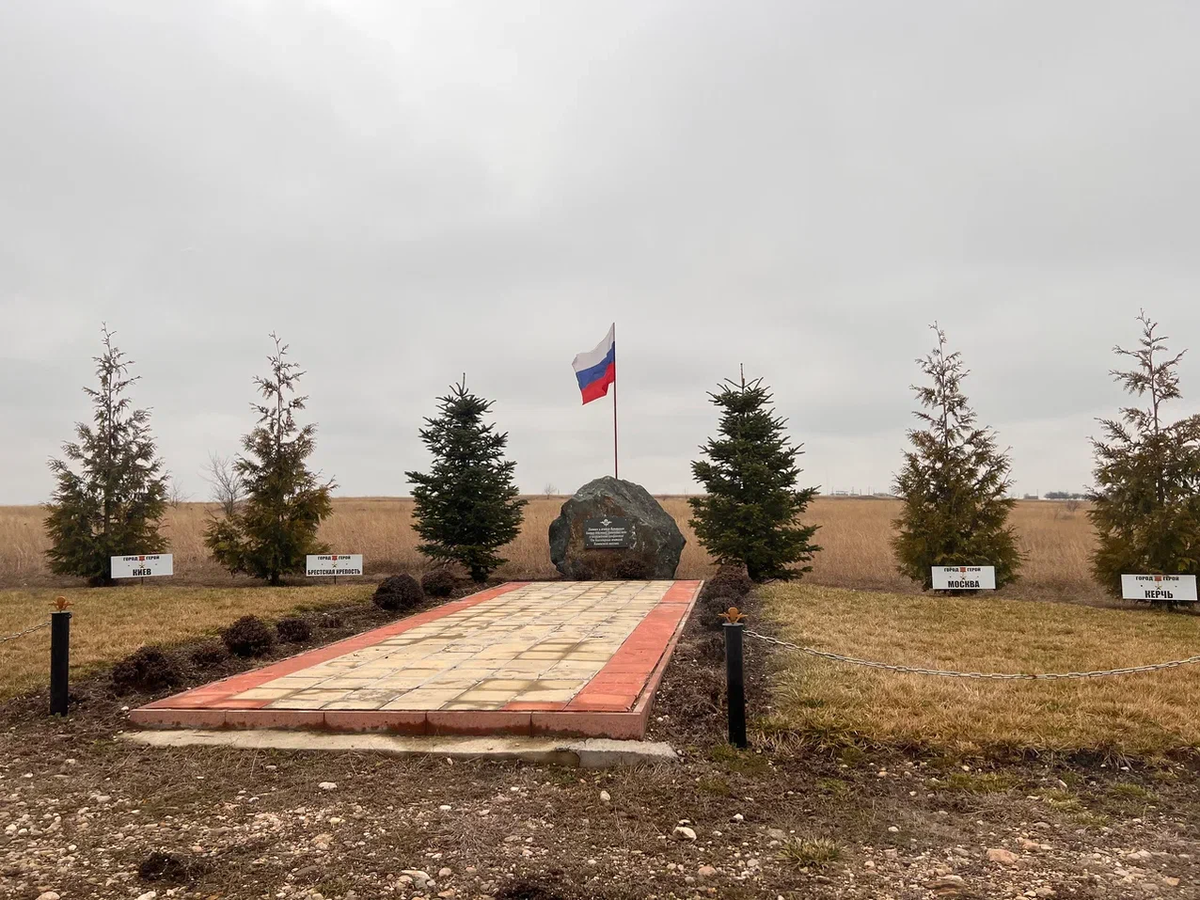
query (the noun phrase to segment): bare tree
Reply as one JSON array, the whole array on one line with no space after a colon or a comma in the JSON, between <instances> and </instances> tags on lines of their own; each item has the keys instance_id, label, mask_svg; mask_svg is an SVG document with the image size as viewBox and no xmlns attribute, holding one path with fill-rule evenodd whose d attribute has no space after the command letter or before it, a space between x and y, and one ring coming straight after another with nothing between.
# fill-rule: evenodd
<instances>
[{"instance_id":1,"label":"bare tree","mask_svg":"<svg viewBox=\"0 0 1200 900\"><path fill-rule=\"evenodd\" d=\"M211 487L211 497L213 501L219 503L227 517L233 515L237 505L246 495L242 475L236 468L232 457L223 457L215 453L210 454L204 477Z\"/></svg>"},{"instance_id":2,"label":"bare tree","mask_svg":"<svg viewBox=\"0 0 1200 900\"><path fill-rule=\"evenodd\" d=\"M557 494L557 488L555 484L547 482L544 487L543 492L546 498L551 498Z\"/></svg>"},{"instance_id":3,"label":"bare tree","mask_svg":"<svg viewBox=\"0 0 1200 900\"><path fill-rule=\"evenodd\" d=\"M177 509L183 504L191 500L191 495L183 490L177 481L173 476L169 476L169 489L167 502L172 508Z\"/></svg>"}]
</instances>

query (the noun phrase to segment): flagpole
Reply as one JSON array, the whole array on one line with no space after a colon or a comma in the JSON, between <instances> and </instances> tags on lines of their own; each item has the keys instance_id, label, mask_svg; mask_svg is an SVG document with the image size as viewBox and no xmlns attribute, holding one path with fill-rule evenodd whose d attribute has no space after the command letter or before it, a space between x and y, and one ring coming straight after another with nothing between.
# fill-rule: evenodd
<instances>
[{"instance_id":1,"label":"flagpole","mask_svg":"<svg viewBox=\"0 0 1200 900\"><path fill-rule=\"evenodd\" d=\"M617 380L614 372L613 389L613 421L614 443L614 478L619 480L618 455L617 426ZM613 328L614 356L614 367L615 365L615 322Z\"/></svg>"}]
</instances>

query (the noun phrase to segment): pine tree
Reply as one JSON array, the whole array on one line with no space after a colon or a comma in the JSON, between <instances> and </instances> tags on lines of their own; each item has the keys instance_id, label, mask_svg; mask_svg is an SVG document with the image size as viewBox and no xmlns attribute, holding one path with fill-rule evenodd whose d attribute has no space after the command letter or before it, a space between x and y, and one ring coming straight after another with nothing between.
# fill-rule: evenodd
<instances>
[{"instance_id":1,"label":"pine tree","mask_svg":"<svg viewBox=\"0 0 1200 900\"><path fill-rule=\"evenodd\" d=\"M772 395L760 378L747 383L743 372L739 382L728 379L709 398L721 410L720 437L711 439L699 449L709 459L691 463L695 479L704 486L706 495L689 499L694 517L690 523L702 544L719 564L742 564L754 581L797 578L812 570L810 565L794 566L798 563L808 563L821 548L811 543L819 526L804 526L797 521L817 491L816 486L797 490L795 486L801 470L796 463L802 448L791 443L785 432L786 420L772 414Z\"/></svg>"},{"instance_id":2,"label":"pine tree","mask_svg":"<svg viewBox=\"0 0 1200 900\"><path fill-rule=\"evenodd\" d=\"M47 552L53 573L88 578L93 585L111 584L111 556L163 552L168 544L159 533L159 523L166 510L168 478L158 457L149 425L149 410L132 408L125 391L140 378L128 375L131 363L112 341L114 333L102 326L103 355L95 358L99 388L84 388L94 407L93 424L77 423L77 440L62 445L66 459L52 459L49 464L58 482L45 524L52 546Z\"/></svg>"},{"instance_id":3,"label":"pine tree","mask_svg":"<svg viewBox=\"0 0 1200 900\"><path fill-rule=\"evenodd\" d=\"M1109 592L1120 597L1120 574L1200 574L1200 414L1169 423L1164 420L1162 405L1181 396L1176 368L1185 353L1170 355L1166 347L1166 337L1156 334L1157 325L1142 312L1138 318L1143 328L1139 349L1130 351L1115 346L1114 352L1137 361L1133 370L1110 372L1128 393L1140 398L1149 395L1148 408L1125 407L1120 410L1121 420L1100 419L1105 439L1093 439L1096 485L1089 498L1093 503L1088 513L1098 536L1092 560L1094 574Z\"/></svg>"},{"instance_id":4,"label":"pine tree","mask_svg":"<svg viewBox=\"0 0 1200 900\"><path fill-rule=\"evenodd\" d=\"M321 484L318 475L309 470L305 462L315 449L316 424L298 425L294 414L304 409L308 397L296 395L298 380L303 374L296 363L285 360L289 348L272 332L276 352L268 356L271 374L254 380L265 402L250 404L259 415L258 424L242 441L244 452L233 464L246 496L235 513L210 522L204 539L214 558L232 573L246 573L279 585L283 575L305 572L305 555L329 552L317 539L320 522L331 513L332 480Z\"/></svg>"},{"instance_id":5,"label":"pine tree","mask_svg":"<svg viewBox=\"0 0 1200 900\"><path fill-rule=\"evenodd\" d=\"M994 565L997 588L1015 579L1022 561L1013 529L1006 521L1016 501L1008 497L1010 464L1006 453L998 449L993 431L976 425L976 417L962 391L962 380L970 373L963 367L960 352L948 353L945 333L935 324L931 326L937 336L937 346L927 357L916 361L932 384L912 387L921 405L930 412L915 412L925 426L907 432L913 449L904 453L904 467L896 479L896 492L904 502L892 543L901 573L931 589L931 567L946 565Z\"/></svg>"},{"instance_id":6,"label":"pine tree","mask_svg":"<svg viewBox=\"0 0 1200 900\"><path fill-rule=\"evenodd\" d=\"M459 562L476 582L483 583L489 574L505 562L495 551L518 536L526 501L521 499L513 478L516 462L503 460L508 434L495 432L495 425L483 423L493 404L466 390L465 375L461 384L453 385L449 394L439 399L439 415L425 420L427 427L420 430L421 438L435 458L429 474L411 471L405 474L413 485L415 531L425 542L417 549L432 560Z\"/></svg>"}]
</instances>

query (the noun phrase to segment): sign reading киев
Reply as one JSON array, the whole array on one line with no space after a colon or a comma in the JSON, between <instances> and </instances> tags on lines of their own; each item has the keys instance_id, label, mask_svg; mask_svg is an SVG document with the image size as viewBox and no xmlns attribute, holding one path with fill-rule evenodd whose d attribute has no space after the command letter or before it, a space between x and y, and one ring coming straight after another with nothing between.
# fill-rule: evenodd
<instances>
[{"instance_id":1,"label":"sign reading \u043a\u0438\u0435\u0432","mask_svg":"<svg viewBox=\"0 0 1200 900\"><path fill-rule=\"evenodd\" d=\"M363 556L359 554L330 554L326 555L306 555L306 576L346 576L363 574Z\"/></svg>"},{"instance_id":2,"label":"sign reading \u043a\u0438\u0435\u0432","mask_svg":"<svg viewBox=\"0 0 1200 900\"><path fill-rule=\"evenodd\" d=\"M933 566L932 571L932 589L937 590L995 590L995 566Z\"/></svg>"},{"instance_id":3,"label":"sign reading \u043a\u0438\u0435\u0432","mask_svg":"<svg viewBox=\"0 0 1200 900\"><path fill-rule=\"evenodd\" d=\"M147 555L114 556L110 558L111 578L131 578L165 576L173 576L173 554L155 554Z\"/></svg>"},{"instance_id":4,"label":"sign reading \u043a\u0438\u0435\u0432","mask_svg":"<svg viewBox=\"0 0 1200 900\"><path fill-rule=\"evenodd\" d=\"M1167 600L1177 602L1197 602L1197 578L1193 575L1132 575L1122 574L1121 579L1123 599L1131 600L1150 601Z\"/></svg>"}]
</instances>

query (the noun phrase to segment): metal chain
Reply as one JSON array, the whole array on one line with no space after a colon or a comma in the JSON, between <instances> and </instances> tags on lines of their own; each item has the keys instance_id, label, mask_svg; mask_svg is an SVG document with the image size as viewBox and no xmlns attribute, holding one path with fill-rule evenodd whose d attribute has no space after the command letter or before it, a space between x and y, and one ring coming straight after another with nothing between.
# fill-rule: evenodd
<instances>
[{"instance_id":1,"label":"metal chain","mask_svg":"<svg viewBox=\"0 0 1200 900\"><path fill-rule=\"evenodd\" d=\"M0 644L8 642L24 636L36 631L42 628L49 627L51 621L47 620L24 630L7 636L0 637Z\"/></svg>"},{"instance_id":2,"label":"metal chain","mask_svg":"<svg viewBox=\"0 0 1200 900\"><path fill-rule=\"evenodd\" d=\"M996 673L964 672L890 664L857 658L790 643L746 629L745 634L775 645L827 659L866 667L911 674L965 678L1003 680L1056 680L1090 678L1130 674L1163 670L1192 664L1200 663L1200 655L1161 663L1095 671L1058 673Z\"/></svg>"}]
</instances>

